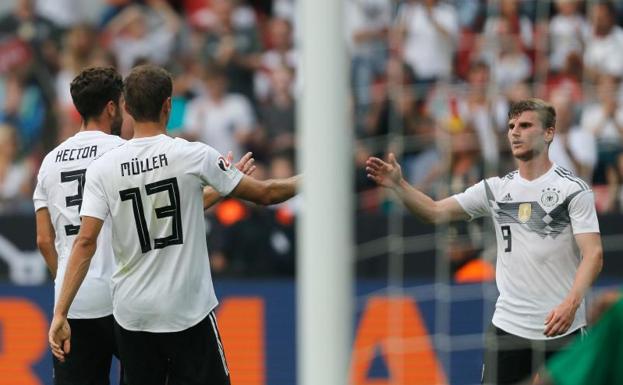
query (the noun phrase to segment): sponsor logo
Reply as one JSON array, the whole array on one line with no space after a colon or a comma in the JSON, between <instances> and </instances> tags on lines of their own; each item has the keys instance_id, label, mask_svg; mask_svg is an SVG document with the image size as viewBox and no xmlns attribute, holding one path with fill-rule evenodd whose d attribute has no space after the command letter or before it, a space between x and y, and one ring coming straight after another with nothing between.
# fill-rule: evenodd
<instances>
[{"instance_id":1,"label":"sponsor logo","mask_svg":"<svg viewBox=\"0 0 623 385\"><path fill-rule=\"evenodd\" d=\"M510 193L507 193L502 199L503 202L508 202L513 200L512 195L511 197Z\"/></svg>"}]
</instances>

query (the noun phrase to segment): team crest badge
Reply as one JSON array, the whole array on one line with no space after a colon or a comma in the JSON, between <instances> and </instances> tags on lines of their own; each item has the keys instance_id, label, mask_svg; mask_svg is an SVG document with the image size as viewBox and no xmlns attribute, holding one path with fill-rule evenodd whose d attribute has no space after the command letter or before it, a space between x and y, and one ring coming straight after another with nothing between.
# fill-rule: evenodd
<instances>
[{"instance_id":1,"label":"team crest badge","mask_svg":"<svg viewBox=\"0 0 623 385\"><path fill-rule=\"evenodd\" d=\"M549 188L542 190L541 203L546 207L551 207L555 205L559 202L560 198L559 196L560 190L558 190L554 188Z\"/></svg>"},{"instance_id":2,"label":"team crest badge","mask_svg":"<svg viewBox=\"0 0 623 385\"><path fill-rule=\"evenodd\" d=\"M532 211L531 207L531 203L523 203L519 205L518 212L518 218L521 223L527 223L531 217Z\"/></svg>"}]
</instances>

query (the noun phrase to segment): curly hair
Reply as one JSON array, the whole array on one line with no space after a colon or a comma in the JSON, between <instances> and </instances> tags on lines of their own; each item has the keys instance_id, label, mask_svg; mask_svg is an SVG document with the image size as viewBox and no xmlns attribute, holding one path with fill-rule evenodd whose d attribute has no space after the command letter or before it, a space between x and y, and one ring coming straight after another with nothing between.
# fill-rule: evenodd
<instances>
[{"instance_id":1,"label":"curly hair","mask_svg":"<svg viewBox=\"0 0 623 385\"><path fill-rule=\"evenodd\" d=\"M85 122L100 115L109 101L118 104L123 90L123 82L119 73L113 67L92 67L84 70L73 79L70 86L70 90L73 102L76 108Z\"/></svg>"}]
</instances>

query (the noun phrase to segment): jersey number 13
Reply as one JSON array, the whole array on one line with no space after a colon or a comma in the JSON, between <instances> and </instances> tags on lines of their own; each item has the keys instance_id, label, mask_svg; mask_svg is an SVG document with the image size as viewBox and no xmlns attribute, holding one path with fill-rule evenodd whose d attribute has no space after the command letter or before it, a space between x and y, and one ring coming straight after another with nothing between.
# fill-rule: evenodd
<instances>
[{"instance_id":1,"label":"jersey number 13","mask_svg":"<svg viewBox=\"0 0 623 385\"><path fill-rule=\"evenodd\" d=\"M155 208L156 217L161 218L172 217L172 228L171 235L163 238L157 238L153 240L153 248L157 249L161 249L171 245L183 244L183 234L180 210L180 197L178 185L176 177L167 179L145 185L146 194L150 195L162 192L167 192L169 196L170 205L161 207ZM122 201L131 200L136 227L142 252L145 253L152 249L151 240L144 213L140 188L136 187L120 191L119 194Z\"/></svg>"}]
</instances>

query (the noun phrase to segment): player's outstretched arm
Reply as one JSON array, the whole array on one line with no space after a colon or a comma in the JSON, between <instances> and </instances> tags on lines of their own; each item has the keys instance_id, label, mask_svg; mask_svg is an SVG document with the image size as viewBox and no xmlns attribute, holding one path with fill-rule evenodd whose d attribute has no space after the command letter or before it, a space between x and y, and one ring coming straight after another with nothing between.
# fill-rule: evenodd
<instances>
[{"instance_id":1,"label":"player's outstretched arm","mask_svg":"<svg viewBox=\"0 0 623 385\"><path fill-rule=\"evenodd\" d=\"M230 195L234 197L246 200L262 205L269 205L283 202L296 195L297 189L301 176L299 175L283 179L273 179L261 181L245 175Z\"/></svg>"},{"instance_id":2,"label":"player's outstretched arm","mask_svg":"<svg viewBox=\"0 0 623 385\"><path fill-rule=\"evenodd\" d=\"M391 189L411 212L423 221L430 223L443 223L455 220L466 220L470 218L459 204L455 198L451 197L438 201L432 199L409 184L403 177L401 167L398 163L393 153L390 153L386 162L376 157L371 157L367 160L366 165L367 176L379 185Z\"/></svg>"},{"instance_id":3,"label":"player's outstretched arm","mask_svg":"<svg viewBox=\"0 0 623 385\"><path fill-rule=\"evenodd\" d=\"M252 156L252 152L247 152L234 166L239 170L246 175L252 175L256 168L254 164L255 160ZM216 190L209 186L206 186L203 191L203 196L204 210L206 210L212 206L220 201L222 197ZM233 155L231 151L227 155L227 159L230 164L233 160Z\"/></svg>"},{"instance_id":4,"label":"player's outstretched arm","mask_svg":"<svg viewBox=\"0 0 623 385\"><path fill-rule=\"evenodd\" d=\"M53 278L55 278L57 273L58 259L58 255L55 246L55 233L48 208L42 208L36 211L36 230L37 236L36 241L39 249Z\"/></svg>"},{"instance_id":5,"label":"player's outstretched arm","mask_svg":"<svg viewBox=\"0 0 623 385\"><path fill-rule=\"evenodd\" d=\"M88 271L92 257L96 250L97 246L97 239L103 224L102 220L93 217L83 216L81 223L80 230L76 238L69 258L61 291L55 310L49 333L49 342L53 353L61 362L64 361L64 357L70 350L70 330L67 321L67 316L69 308Z\"/></svg>"},{"instance_id":6,"label":"player's outstretched arm","mask_svg":"<svg viewBox=\"0 0 623 385\"><path fill-rule=\"evenodd\" d=\"M567 296L563 302L549 313L545 321L546 326L544 332L546 336L551 337L564 334L569 328L573 322L576 311L582 302L589 287L598 275L602 268L603 260L603 253L601 239L599 233L583 233L574 235L576 242L581 252L582 260L578 268L573 285Z\"/></svg>"}]
</instances>

